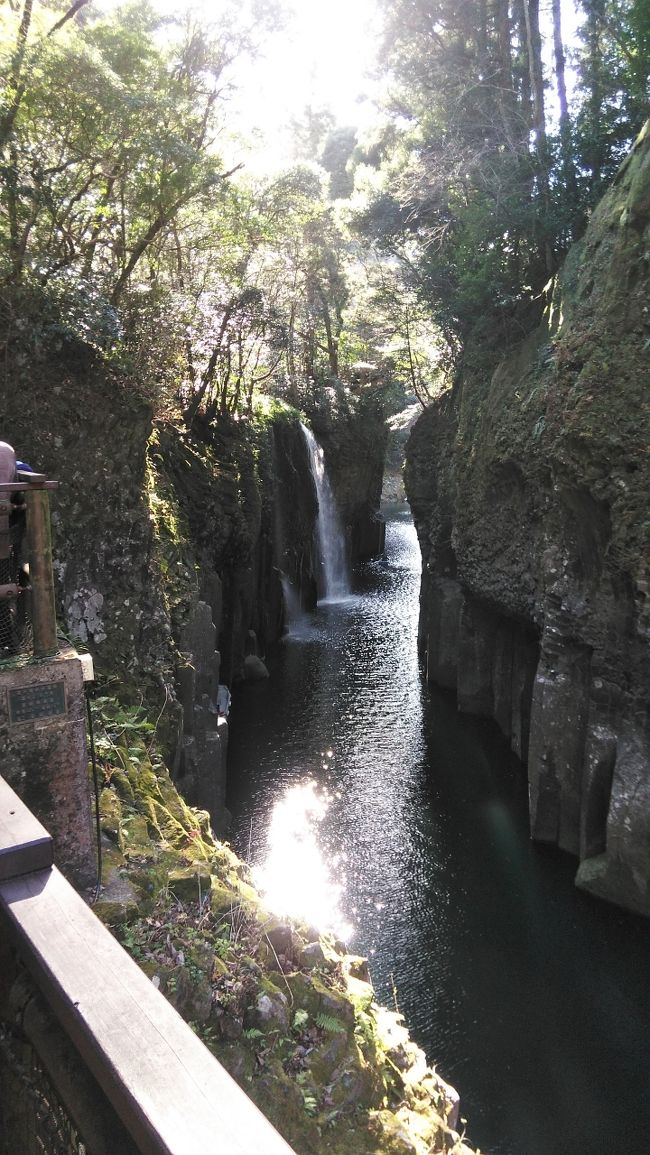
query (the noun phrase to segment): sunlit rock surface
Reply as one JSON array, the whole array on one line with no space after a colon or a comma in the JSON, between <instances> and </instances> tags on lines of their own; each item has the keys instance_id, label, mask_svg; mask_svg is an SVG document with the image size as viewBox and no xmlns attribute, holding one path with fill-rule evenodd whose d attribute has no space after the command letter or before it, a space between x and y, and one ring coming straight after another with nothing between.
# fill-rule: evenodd
<instances>
[{"instance_id":1,"label":"sunlit rock surface","mask_svg":"<svg viewBox=\"0 0 650 1155\"><path fill-rule=\"evenodd\" d=\"M646 129L591 221L584 239L571 250L540 327L507 355L492 374L468 371L453 393L438 401L416 424L409 443L406 482L423 552L421 643L432 680L457 689L460 708L494 716L518 754L528 762L533 837L557 844L582 859L576 882L593 893L650 915L650 729L648 719L650 652L649 390L650 210L647 193L650 135Z\"/></svg>"}]
</instances>

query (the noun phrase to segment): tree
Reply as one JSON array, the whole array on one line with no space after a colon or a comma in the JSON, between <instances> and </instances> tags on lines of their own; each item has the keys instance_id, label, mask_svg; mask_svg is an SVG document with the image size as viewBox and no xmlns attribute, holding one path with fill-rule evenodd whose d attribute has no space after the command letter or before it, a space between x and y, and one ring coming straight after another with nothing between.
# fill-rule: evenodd
<instances>
[{"instance_id":1,"label":"tree","mask_svg":"<svg viewBox=\"0 0 650 1155\"><path fill-rule=\"evenodd\" d=\"M2 58L10 62L3 94L2 137L4 144L0 227L6 258L3 270L5 282L16 285L26 280L44 286L63 275L93 282L114 308L121 306L125 291L147 257L149 277L182 209L194 202L206 203L233 173L224 171L215 148L225 71L247 36L235 26L214 35L189 18L179 24L166 21L166 37L160 40L161 17L143 0L128 4L114 13L73 19L73 10L26 0L22 13L4 13Z\"/></svg>"},{"instance_id":2,"label":"tree","mask_svg":"<svg viewBox=\"0 0 650 1155\"><path fill-rule=\"evenodd\" d=\"M390 107L402 127L391 153L377 158L385 180L356 220L359 232L400 263L447 338L449 349L460 350L478 330L488 345L519 337L539 314L533 303L584 225L589 207L613 172L648 111L650 14L646 0L585 0L584 48L578 59L582 87L570 108L566 81L560 0L552 0L552 22L543 33L552 37L552 54L544 53L539 0L412 0L381 0L386 16L384 61L391 81ZM549 58L552 62L559 103L559 121L549 120L547 98Z\"/></svg>"},{"instance_id":3,"label":"tree","mask_svg":"<svg viewBox=\"0 0 650 1155\"><path fill-rule=\"evenodd\" d=\"M589 208L602 194L650 111L650 10L646 0L580 0L585 16L580 33L582 48L578 60L580 103L576 117L576 138L579 166L583 174L584 205Z\"/></svg>"}]
</instances>

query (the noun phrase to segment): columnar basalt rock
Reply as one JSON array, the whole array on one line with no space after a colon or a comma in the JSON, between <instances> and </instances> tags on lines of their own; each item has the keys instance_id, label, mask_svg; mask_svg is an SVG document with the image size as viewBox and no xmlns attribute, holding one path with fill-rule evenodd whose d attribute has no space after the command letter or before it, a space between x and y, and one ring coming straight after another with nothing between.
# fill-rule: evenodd
<instances>
[{"instance_id":1,"label":"columnar basalt rock","mask_svg":"<svg viewBox=\"0 0 650 1155\"><path fill-rule=\"evenodd\" d=\"M581 857L577 883L598 895L650 916L650 728L648 718L650 666L648 587L650 466L647 453L650 413L647 390L650 210L643 180L650 164L650 133L645 130L592 219L584 239L571 250L540 326L495 366L481 370L476 349L454 391L435 403L417 422L408 445L406 481L423 553L421 642L431 680L456 688L460 708L494 716L519 756L528 762L532 835Z\"/></svg>"}]
</instances>

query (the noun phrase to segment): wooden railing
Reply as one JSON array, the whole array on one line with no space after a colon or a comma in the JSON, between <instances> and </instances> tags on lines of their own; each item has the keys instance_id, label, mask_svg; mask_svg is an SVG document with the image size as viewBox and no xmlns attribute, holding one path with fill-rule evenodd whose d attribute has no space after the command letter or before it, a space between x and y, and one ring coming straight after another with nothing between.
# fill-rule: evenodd
<instances>
[{"instance_id":1,"label":"wooden railing","mask_svg":"<svg viewBox=\"0 0 650 1155\"><path fill-rule=\"evenodd\" d=\"M291 1149L128 955L52 863L52 842L47 832L0 777L0 943L10 935L12 947L27 970L41 1000L50 1009L85 1070L93 1076L132 1141L132 1150L144 1155L293 1155ZM124 1150L115 1136L107 1136L106 1151ZM78 1124L82 1139L93 1149L83 1134L83 1119Z\"/></svg>"}]
</instances>

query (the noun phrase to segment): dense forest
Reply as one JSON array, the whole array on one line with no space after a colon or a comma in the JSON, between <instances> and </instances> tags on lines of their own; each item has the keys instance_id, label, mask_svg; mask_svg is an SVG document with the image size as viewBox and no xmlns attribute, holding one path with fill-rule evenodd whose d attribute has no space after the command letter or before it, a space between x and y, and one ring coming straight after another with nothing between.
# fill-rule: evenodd
<instances>
[{"instance_id":1,"label":"dense forest","mask_svg":"<svg viewBox=\"0 0 650 1155\"><path fill-rule=\"evenodd\" d=\"M647 116L650 57L650 12L644 0L582 0L578 7L533 0L380 0L383 42L378 68L384 75L386 98L371 132L336 123L327 109L307 108L294 124L294 160L279 172L251 177L232 142L223 148L239 61L263 51L266 34L282 25L279 7L222 5L211 25L198 15L162 16L145 0L106 10L87 1L7 0L0 15L1 106L0 273L4 339L32 345L79 338L119 365L160 410L180 413L188 425L208 424L223 414L249 414L258 393L276 394L296 404L331 381L352 379L360 362L379 366L383 377L426 401L449 381L472 335L502 345L534 324L547 286Z\"/></svg>"}]
</instances>

